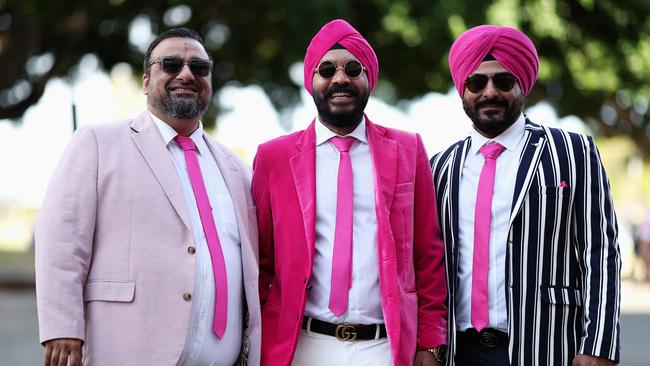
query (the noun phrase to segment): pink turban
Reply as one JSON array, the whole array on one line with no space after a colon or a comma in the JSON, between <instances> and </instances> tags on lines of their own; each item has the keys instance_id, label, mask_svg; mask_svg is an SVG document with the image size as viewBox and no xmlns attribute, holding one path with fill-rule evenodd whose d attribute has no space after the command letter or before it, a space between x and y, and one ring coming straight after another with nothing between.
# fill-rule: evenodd
<instances>
[{"instance_id":1,"label":"pink turban","mask_svg":"<svg viewBox=\"0 0 650 366\"><path fill-rule=\"evenodd\" d=\"M478 67L487 55L491 54L502 66L516 77L524 95L528 95L536 81L539 68L539 62L537 52L533 43L525 34L515 28L490 25L481 25L468 30L458 37L451 47L449 55L449 65L454 83L461 97L464 93L464 82Z\"/></svg>"},{"instance_id":2,"label":"pink turban","mask_svg":"<svg viewBox=\"0 0 650 366\"><path fill-rule=\"evenodd\" d=\"M325 24L312 39L307 49L304 60L304 86L311 95L314 71L321 59L330 49L334 45L338 43L350 52L353 56L357 58L366 69L369 85L369 89L371 92L378 79L378 60L373 49L364 37L347 22L341 19L337 19Z\"/></svg>"}]
</instances>

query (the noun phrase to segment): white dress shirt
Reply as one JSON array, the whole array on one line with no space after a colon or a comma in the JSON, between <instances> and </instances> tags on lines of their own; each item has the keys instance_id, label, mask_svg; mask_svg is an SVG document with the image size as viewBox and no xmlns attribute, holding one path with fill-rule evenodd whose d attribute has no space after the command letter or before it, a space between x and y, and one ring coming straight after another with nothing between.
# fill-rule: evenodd
<instances>
[{"instance_id":1,"label":"white dress shirt","mask_svg":"<svg viewBox=\"0 0 650 366\"><path fill-rule=\"evenodd\" d=\"M178 363L179 366L210 366L233 365L239 356L243 329L243 282L239 230L233 202L218 165L203 138L202 123L190 137L196 145L198 152L197 156L208 196L211 206L217 231L225 260L228 286L228 303L227 328L222 338L218 339L212 330L215 298L213 272L210 254L198 210L187 168L183 151L173 139L177 134L173 128L151 114L162 135L165 144L178 174L187 206L196 248L196 276L194 292L192 298L192 313L184 350Z\"/></svg>"},{"instance_id":2,"label":"white dress shirt","mask_svg":"<svg viewBox=\"0 0 650 366\"><path fill-rule=\"evenodd\" d=\"M340 154L337 148L328 140L336 135L317 120L315 124L316 142L316 199L315 252L311 280L305 310L306 315L332 323L340 323L373 324L384 323L381 305L381 293L379 283L379 276L377 242L377 229L375 205L375 192L371 154L366 134L365 117L356 129L348 135L356 139L349 152L353 171L353 237L352 284L349 294L347 311L338 317L329 310L333 249L336 221L338 167Z\"/></svg>"},{"instance_id":3,"label":"white dress shirt","mask_svg":"<svg viewBox=\"0 0 650 366\"><path fill-rule=\"evenodd\" d=\"M507 245L507 239L516 175L523 146L525 130L525 117L521 115L515 123L494 139L488 139L472 129L470 133L471 146L463 167L460 184L459 199L459 245L458 284L456 305L457 329L463 331L473 327L471 323L472 280L475 207L480 174L485 160L479 149L488 142L497 142L506 148L497 159L491 213L489 253L488 290L489 320L488 327L507 332L508 322L507 316L505 280L506 271L505 264Z\"/></svg>"}]
</instances>

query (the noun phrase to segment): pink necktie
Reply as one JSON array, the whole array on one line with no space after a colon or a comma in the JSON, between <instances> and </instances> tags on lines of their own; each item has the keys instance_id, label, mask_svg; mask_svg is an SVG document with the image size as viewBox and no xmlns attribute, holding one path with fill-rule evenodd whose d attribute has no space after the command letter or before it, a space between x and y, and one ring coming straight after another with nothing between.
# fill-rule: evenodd
<instances>
[{"instance_id":1,"label":"pink necktie","mask_svg":"<svg viewBox=\"0 0 650 366\"><path fill-rule=\"evenodd\" d=\"M356 140L352 137L333 137L330 140L340 152L340 157L338 173L337 203L336 214L336 223L334 243L329 308L337 317L341 316L347 309L348 305L348 295L351 284L352 250L353 216L353 176L349 150L352 144Z\"/></svg>"},{"instance_id":2,"label":"pink necktie","mask_svg":"<svg viewBox=\"0 0 650 366\"><path fill-rule=\"evenodd\" d=\"M227 300L228 296L226 268L222 250L215 224L211 206L207 194L198 160L196 154L196 148L192 139L187 137L178 135L174 139L184 152L186 164L204 232L207 241L211 259L214 277L215 287L215 302L214 317L212 328L218 338L222 338L226 329L227 321Z\"/></svg>"},{"instance_id":3,"label":"pink necktie","mask_svg":"<svg viewBox=\"0 0 650 366\"><path fill-rule=\"evenodd\" d=\"M479 331L486 327L489 321L488 312L488 281L489 259L489 249L492 199L496 166L496 158L506 149L498 143L491 143L485 145L480 148L480 152L484 155L485 161L480 175L475 210L472 288L471 322L475 329Z\"/></svg>"}]
</instances>

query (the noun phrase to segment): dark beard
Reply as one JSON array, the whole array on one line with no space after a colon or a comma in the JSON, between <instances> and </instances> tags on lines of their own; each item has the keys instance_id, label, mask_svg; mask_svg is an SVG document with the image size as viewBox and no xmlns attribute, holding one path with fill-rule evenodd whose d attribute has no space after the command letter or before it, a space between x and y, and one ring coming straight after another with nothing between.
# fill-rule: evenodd
<instances>
[{"instance_id":1,"label":"dark beard","mask_svg":"<svg viewBox=\"0 0 650 366\"><path fill-rule=\"evenodd\" d=\"M516 98L510 105L506 99L497 97L492 99L479 101L471 105L463 98L463 108L465 112L472 121L475 129L483 133L487 136L496 137L510 127L518 118L522 111L524 100L523 98ZM490 116L486 119L482 120L479 115L478 109L486 105L496 105L505 107L504 117L500 119Z\"/></svg>"},{"instance_id":2,"label":"dark beard","mask_svg":"<svg viewBox=\"0 0 650 366\"><path fill-rule=\"evenodd\" d=\"M155 98L153 104L154 108L162 111L169 116L175 119L193 119L202 115L205 111L208 108L200 98L182 97L173 98L167 94L163 99Z\"/></svg>"},{"instance_id":3,"label":"dark beard","mask_svg":"<svg viewBox=\"0 0 650 366\"><path fill-rule=\"evenodd\" d=\"M320 119L325 123L340 128L354 127L360 123L369 97L369 92L361 94L359 90L350 84L336 84L327 89L323 95L316 93L312 94ZM350 112L335 112L331 110L328 101L333 94L338 92L347 93L356 98L353 108Z\"/></svg>"},{"instance_id":4,"label":"dark beard","mask_svg":"<svg viewBox=\"0 0 650 366\"><path fill-rule=\"evenodd\" d=\"M194 119L201 116L205 112L212 97L211 92L206 101L204 101L203 89L198 83L192 82L170 83L166 85L167 89L165 95L153 90L148 95L148 102L157 110L174 119ZM195 97L187 95L179 95L172 97L169 90L170 85L172 87L179 86L192 87L197 90L199 95Z\"/></svg>"}]
</instances>

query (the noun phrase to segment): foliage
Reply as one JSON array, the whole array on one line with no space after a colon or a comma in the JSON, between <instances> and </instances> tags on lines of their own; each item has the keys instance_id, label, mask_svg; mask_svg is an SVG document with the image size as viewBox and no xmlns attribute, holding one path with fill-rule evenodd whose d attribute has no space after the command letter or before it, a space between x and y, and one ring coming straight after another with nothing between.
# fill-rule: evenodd
<instances>
[{"instance_id":1,"label":"foliage","mask_svg":"<svg viewBox=\"0 0 650 366\"><path fill-rule=\"evenodd\" d=\"M185 26L198 30L205 38L215 61L214 86L216 90L233 81L245 84L256 83L262 86L279 109L287 107L297 102L299 87L291 78L288 69L302 60L308 41L325 22L338 17L347 19L368 38L377 51L380 62L380 83L375 94L388 102L415 97L430 91L447 92L452 85L447 64L448 49L456 36L469 27L484 23L515 26L531 36L541 56L540 80L529 98L529 105L543 99L553 104L561 116L574 114L582 118L597 132L603 135L627 134L631 136L644 156L650 157L650 129L648 121L648 102L650 95L650 2L643 0L495 0L491 1L353 0L200 1L152 0L92 0L85 2L66 0L0 0L0 118L19 120L27 108L38 101L48 80L54 77L74 77L76 66L83 55L94 53L108 70L120 62L127 62L140 71L144 51L132 38L138 25L148 25L155 34L174 26ZM212 117L218 112L213 105Z\"/></svg>"}]
</instances>

